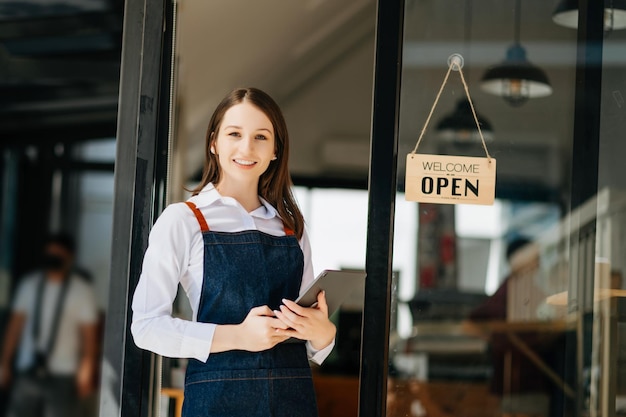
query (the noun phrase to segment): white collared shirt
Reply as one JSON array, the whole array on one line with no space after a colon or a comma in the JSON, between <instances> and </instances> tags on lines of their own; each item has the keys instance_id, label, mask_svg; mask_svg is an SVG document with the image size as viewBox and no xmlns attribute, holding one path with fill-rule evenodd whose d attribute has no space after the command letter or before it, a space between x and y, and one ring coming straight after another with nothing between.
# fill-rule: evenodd
<instances>
[{"instance_id":1,"label":"white collared shirt","mask_svg":"<svg viewBox=\"0 0 626 417\"><path fill-rule=\"evenodd\" d=\"M132 305L133 315L131 331L137 346L167 357L184 358L194 358L204 362L208 359L216 324L196 322L203 280L204 244L198 221L188 206L183 203L168 205L159 217L150 232L149 244L144 257L141 275L133 297ZM190 198L202 213L212 231L233 232L256 230L275 236L285 236L283 223L274 207L261 198L262 206L249 213L233 198L221 196L212 184L208 184L199 194ZM172 317L172 308L179 282L187 295L193 312L192 321ZM299 243L304 255L304 268L301 291L314 279L309 240L305 231ZM329 355L334 345L334 341L328 346L318 351L306 342L309 359L319 364Z\"/></svg>"}]
</instances>

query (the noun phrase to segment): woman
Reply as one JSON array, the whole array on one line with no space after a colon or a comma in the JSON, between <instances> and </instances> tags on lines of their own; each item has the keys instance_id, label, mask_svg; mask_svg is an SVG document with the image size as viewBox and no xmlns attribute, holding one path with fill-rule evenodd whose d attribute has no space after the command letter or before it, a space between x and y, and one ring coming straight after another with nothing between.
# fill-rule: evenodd
<instances>
[{"instance_id":1,"label":"woman","mask_svg":"<svg viewBox=\"0 0 626 417\"><path fill-rule=\"evenodd\" d=\"M152 229L140 279L134 294L132 332L137 346L168 357L190 358L187 368L183 413L185 417L216 416L316 416L317 412L308 359L321 363L333 348L336 329L329 319L324 293L320 293L316 308L304 308L292 302L313 279L309 241L304 229L304 221L291 192L288 165L289 140L285 121L279 107L266 93L254 88L234 89L217 107L208 125L204 176L188 202L171 205L164 210ZM179 282L186 292L193 310L193 322L171 317L172 304Z\"/></svg>"}]
</instances>

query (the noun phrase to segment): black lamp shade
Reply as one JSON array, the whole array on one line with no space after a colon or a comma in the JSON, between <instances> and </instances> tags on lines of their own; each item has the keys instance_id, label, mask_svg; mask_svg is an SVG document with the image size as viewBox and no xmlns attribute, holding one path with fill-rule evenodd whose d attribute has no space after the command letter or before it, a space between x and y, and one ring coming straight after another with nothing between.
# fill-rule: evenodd
<instances>
[{"instance_id":1,"label":"black lamp shade","mask_svg":"<svg viewBox=\"0 0 626 417\"><path fill-rule=\"evenodd\" d=\"M617 29L622 29L626 28L626 0L604 0L605 7L604 26L606 31ZM576 29L578 25L578 0L561 0L553 13L552 19L557 24L570 28Z\"/></svg>"},{"instance_id":2,"label":"black lamp shade","mask_svg":"<svg viewBox=\"0 0 626 417\"><path fill-rule=\"evenodd\" d=\"M519 45L517 44L510 47L507 51L507 56L504 62L487 70L482 79L481 88L486 92L496 95L502 96L513 105L518 105L524 103L527 99L532 98L548 96L552 93L552 88L544 71L530 63L526 58L526 51Z\"/></svg>"},{"instance_id":3,"label":"black lamp shade","mask_svg":"<svg viewBox=\"0 0 626 417\"><path fill-rule=\"evenodd\" d=\"M470 102L466 99L462 99L457 102L455 110L446 116L437 124L436 129L438 137L443 140L456 142L479 141L480 137L471 109ZM493 133L491 124L483 117L477 113L477 117L479 121L484 140L489 141L493 140Z\"/></svg>"}]
</instances>

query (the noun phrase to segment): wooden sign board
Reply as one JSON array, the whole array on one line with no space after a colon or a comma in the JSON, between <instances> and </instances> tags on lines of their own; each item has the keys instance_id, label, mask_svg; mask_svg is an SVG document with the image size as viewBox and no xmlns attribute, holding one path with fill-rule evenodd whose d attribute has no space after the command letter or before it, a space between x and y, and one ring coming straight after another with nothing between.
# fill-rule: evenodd
<instances>
[{"instance_id":1,"label":"wooden sign board","mask_svg":"<svg viewBox=\"0 0 626 417\"><path fill-rule=\"evenodd\" d=\"M489 205L494 204L495 194L496 160L492 158L485 158L420 154L408 154L406 166L405 197L407 201L446 204L466 204Z\"/></svg>"}]
</instances>

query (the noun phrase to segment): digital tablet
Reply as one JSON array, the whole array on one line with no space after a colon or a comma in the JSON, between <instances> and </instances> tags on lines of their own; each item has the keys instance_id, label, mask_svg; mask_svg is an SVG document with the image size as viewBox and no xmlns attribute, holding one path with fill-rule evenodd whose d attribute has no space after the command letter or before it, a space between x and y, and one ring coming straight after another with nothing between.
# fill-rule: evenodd
<instances>
[{"instance_id":1,"label":"digital tablet","mask_svg":"<svg viewBox=\"0 0 626 417\"><path fill-rule=\"evenodd\" d=\"M364 285L366 275L365 271L350 271L324 270L302 293L295 302L304 307L311 307L317 303L317 296L323 289L325 292L328 308L328 315L331 316L351 293Z\"/></svg>"}]
</instances>

